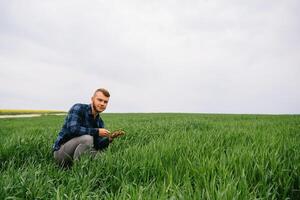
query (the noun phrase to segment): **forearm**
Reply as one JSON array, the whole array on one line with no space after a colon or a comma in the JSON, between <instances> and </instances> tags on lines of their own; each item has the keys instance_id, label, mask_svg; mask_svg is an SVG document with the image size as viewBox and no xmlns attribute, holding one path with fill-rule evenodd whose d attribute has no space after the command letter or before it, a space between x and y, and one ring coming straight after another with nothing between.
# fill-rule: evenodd
<instances>
[{"instance_id":1,"label":"forearm","mask_svg":"<svg viewBox=\"0 0 300 200\"><path fill-rule=\"evenodd\" d=\"M69 126L69 131L70 131L72 135L78 136L87 135L97 135L99 131L99 128L89 128L77 125L72 125L74 126Z\"/></svg>"}]
</instances>

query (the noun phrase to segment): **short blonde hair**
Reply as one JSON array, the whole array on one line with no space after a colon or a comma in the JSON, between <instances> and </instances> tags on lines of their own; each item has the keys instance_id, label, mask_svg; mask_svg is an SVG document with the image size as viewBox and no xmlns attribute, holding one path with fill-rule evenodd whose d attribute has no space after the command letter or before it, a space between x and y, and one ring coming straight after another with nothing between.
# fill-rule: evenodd
<instances>
[{"instance_id":1,"label":"short blonde hair","mask_svg":"<svg viewBox=\"0 0 300 200\"><path fill-rule=\"evenodd\" d=\"M110 97L110 95L109 91L103 88L98 88L94 93L94 97L97 92L102 92L104 96L109 97Z\"/></svg>"}]
</instances>

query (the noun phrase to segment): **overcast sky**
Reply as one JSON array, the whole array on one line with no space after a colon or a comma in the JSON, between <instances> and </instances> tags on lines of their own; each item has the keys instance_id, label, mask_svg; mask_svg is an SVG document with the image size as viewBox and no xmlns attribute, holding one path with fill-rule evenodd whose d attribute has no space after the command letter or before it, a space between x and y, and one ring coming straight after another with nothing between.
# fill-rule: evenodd
<instances>
[{"instance_id":1,"label":"overcast sky","mask_svg":"<svg viewBox=\"0 0 300 200\"><path fill-rule=\"evenodd\" d=\"M89 103L91 95L99 87L106 87L111 93L110 104L105 112L182 112L221 113L300 114L300 0L253 0L249 1L231 0L227 1L201 0L171 0L167 1L161 0L131 0L127 1L117 0L91 0L87 1L71 0L52 0L34 1L0 0L0 109L44 109L67 110L75 103Z\"/></svg>"}]
</instances>

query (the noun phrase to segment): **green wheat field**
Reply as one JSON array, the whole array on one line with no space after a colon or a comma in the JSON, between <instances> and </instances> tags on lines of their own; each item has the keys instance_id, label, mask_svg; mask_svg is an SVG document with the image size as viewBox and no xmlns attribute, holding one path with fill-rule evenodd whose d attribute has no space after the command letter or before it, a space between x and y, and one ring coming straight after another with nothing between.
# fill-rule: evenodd
<instances>
[{"instance_id":1,"label":"green wheat field","mask_svg":"<svg viewBox=\"0 0 300 200\"><path fill-rule=\"evenodd\" d=\"M115 140L106 151L100 153L94 158L86 156L74 164L71 169L61 169L54 162L52 151L52 145L64 121L64 116L54 116L48 115L32 118L20 118L0 119L0 199L189 199L242 199L300 199L300 115L244 115L188 114L102 114L108 130L122 129L126 131L126 135Z\"/></svg>"}]
</instances>

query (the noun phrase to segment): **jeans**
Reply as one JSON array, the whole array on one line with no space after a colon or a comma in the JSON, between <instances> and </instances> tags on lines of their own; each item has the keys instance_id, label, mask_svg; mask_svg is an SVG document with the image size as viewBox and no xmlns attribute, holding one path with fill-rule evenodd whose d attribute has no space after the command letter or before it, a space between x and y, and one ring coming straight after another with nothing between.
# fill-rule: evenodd
<instances>
[{"instance_id":1,"label":"jeans","mask_svg":"<svg viewBox=\"0 0 300 200\"><path fill-rule=\"evenodd\" d=\"M54 157L57 163L62 166L68 166L72 165L73 160L78 160L82 154L89 154L93 156L95 156L97 152L97 151L94 147L94 140L93 136L89 135L84 135L82 136L76 137L61 145L60 149L56 151L54 151ZM98 145L102 148L98 149L101 150L107 148L109 144L109 142L108 138L104 137L105 138L101 138L98 142Z\"/></svg>"}]
</instances>

